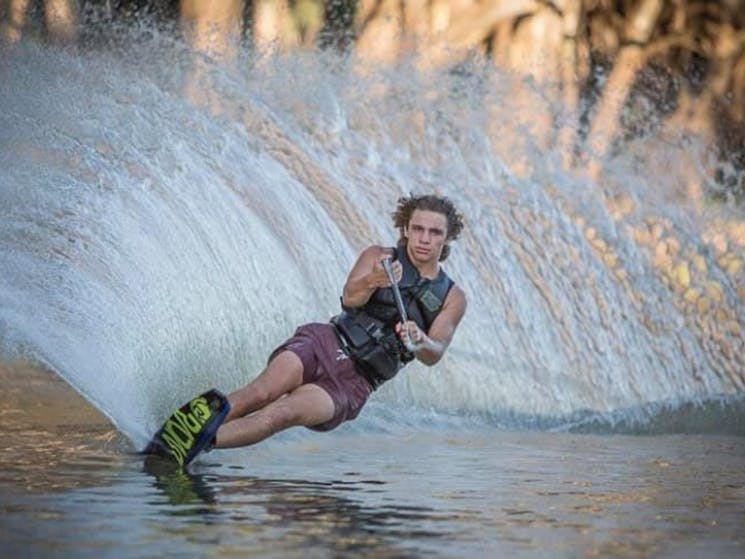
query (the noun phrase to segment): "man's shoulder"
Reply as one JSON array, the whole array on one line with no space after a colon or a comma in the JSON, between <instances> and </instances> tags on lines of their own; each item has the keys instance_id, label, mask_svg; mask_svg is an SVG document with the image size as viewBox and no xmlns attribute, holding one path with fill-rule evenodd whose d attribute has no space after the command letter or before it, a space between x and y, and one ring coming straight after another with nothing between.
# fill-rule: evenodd
<instances>
[{"instance_id":1,"label":"man's shoulder","mask_svg":"<svg viewBox=\"0 0 745 559\"><path fill-rule=\"evenodd\" d=\"M454 283L448 293L445 303L450 303L456 306L462 307L464 311L467 305L467 299L465 291L457 284Z\"/></svg>"}]
</instances>

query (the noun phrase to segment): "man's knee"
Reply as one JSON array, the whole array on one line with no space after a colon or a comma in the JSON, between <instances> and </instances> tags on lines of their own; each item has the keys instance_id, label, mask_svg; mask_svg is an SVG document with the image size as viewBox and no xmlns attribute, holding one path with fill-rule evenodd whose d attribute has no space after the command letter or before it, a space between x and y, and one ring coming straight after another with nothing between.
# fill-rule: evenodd
<instances>
[{"instance_id":1,"label":"man's knee","mask_svg":"<svg viewBox=\"0 0 745 559\"><path fill-rule=\"evenodd\" d=\"M266 405L278 396L273 394L270 388L262 378L250 385L250 389L252 392L251 397L252 401L257 402L262 406Z\"/></svg>"},{"instance_id":2,"label":"man's knee","mask_svg":"<svg viewBox=\"0 0 745 559\"><path fill-rule=\"evenodd\" d=\"M266 420L274 426L276 430L280 430L303 424L303 410L296 405L291 405L283 401L278 401L269 409L267 409Z\"/></svg>"},{"instance_id":3,"label":"man's knee","mask_svg":"<svg viewBox=\"0 0 745 559\"><path fill-rule=\"evenodd\" d=\"M254 381L230 396L233 401L231 403L232 411L239 415L242 415L256 409L260 409L269 403L271 398L270 392L267 388L264 383Z\"/></svg>"}]
</instances>

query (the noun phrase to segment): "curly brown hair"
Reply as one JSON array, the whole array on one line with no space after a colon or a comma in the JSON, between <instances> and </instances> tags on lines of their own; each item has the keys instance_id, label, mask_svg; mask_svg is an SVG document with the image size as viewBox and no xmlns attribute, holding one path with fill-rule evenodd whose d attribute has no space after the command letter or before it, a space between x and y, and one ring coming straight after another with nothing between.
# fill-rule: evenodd
<instances>
[{"instance_id":1,"label":"curly brown hair","mask_svg":"<svg viewBox=\"0 0 745 559\"><path fill-rule=\"evenodd\" d=\"M446 242L452 241L458 238L464 227L463 217L456 209L451 200L446 197L429 194L417 196L412 194L408 197L402 197L398 199L397 206L392 215L394 225L398 228L400 233L399 244L405 242L404 229L408 224L414 211L418 209L440 213L446 217L447 223ZM439 260L444 262L450 253L450 244L445 244Z\"/></svg>"}]
</instances>

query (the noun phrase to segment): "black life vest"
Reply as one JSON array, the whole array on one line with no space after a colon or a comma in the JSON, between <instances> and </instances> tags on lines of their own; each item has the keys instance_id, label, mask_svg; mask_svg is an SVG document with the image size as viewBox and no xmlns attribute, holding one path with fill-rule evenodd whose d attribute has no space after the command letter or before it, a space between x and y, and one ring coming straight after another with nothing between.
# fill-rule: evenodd
<instances>
[{"instance_id":1,"label":"black life vest","mask_svg":"<svg viewBox=\"0 0 745 559\"><path fill-rule=\"evenodd\" d=\"M395 331L395 325L401 321L392 288L377 288L366 304L358 308L352 308L342 305L342 313L334 317L331 321L340 337L343 345L360 370L375 388L394 377L404 365L414 359L414 355L406 349ZM408 319L414 321L424 332L428 332L432 324L441 311L445 300L454 283L441 268L437 277L433 279L424 278L410 260L405 245L401 244L394 249L394 258L402 264L402 277L398 284Z\"/></svg>"}]
</instances>

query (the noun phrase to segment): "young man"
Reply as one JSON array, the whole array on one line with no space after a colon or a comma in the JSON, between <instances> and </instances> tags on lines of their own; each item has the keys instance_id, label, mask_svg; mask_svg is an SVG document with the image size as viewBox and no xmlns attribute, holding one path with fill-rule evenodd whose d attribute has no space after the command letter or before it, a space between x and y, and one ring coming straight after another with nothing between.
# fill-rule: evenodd
<instances>
[{"instance_id":1,"label":"young man","mask_svg":"<svg viewBox=\"0 0 745 559\"><path fill-rule=\"evenodd\" d=\"M428 365L433 365L443 356L466 309L466 294L441 270L440 263L449 255L449 243L458 237L463 227L462 218L448 198L425 195L400 198L392 219L402 235L396 248L372 246L363 251L350 272L343 289L342 302L343 311L328 323L313 323L300 326L293 336L271 354L267 368L245 387L229 394L230 412L217 432L214 447L225 448L251 445L291 426L303 426L325 432L357 416L373 390L394 376L407 363L415 358ZM389 258L394 260L391 267L400 291L409 320L402 324L388 275L382 262Z\"/></svg>"}]
</instances>

